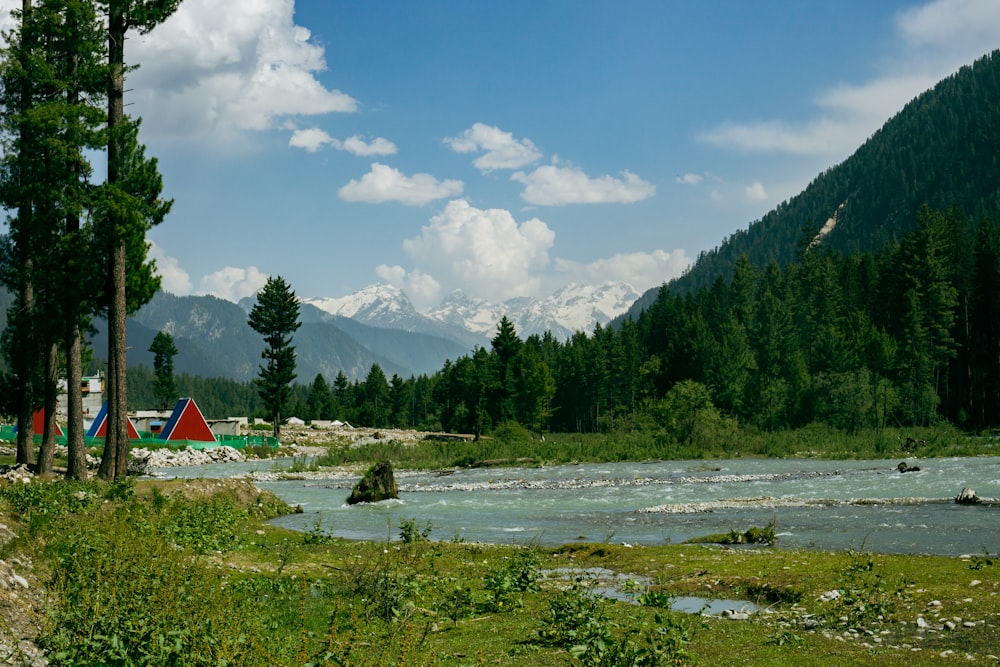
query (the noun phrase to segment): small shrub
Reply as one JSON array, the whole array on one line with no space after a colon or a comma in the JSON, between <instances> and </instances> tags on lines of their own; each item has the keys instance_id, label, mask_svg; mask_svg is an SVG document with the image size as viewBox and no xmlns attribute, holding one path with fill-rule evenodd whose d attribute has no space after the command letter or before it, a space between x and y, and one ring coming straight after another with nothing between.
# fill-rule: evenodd
<instances>
[{"instance_id":1,"label":"small shrub","mask_svg":"<svg viewBox=\"0 0 1000 667\"><path fill-rule=\"evenodd\" d=\"M673 596L663 590L657 589L646 589L635 601L642 606L666 609L670 609L673 602Z\"/></svg>"},{"instance_id":2,"label":"small shrub","mask_svg":"<svg viewBox=\"0 0 1000 667\"><path fill-rule=\"evenodd\" d=\"M337 540L330 532L322 528L322 517L318 516L312 527L303 534L303 544L308 545L325 545L333 543Z\"/></svg>"},{"instance_id":3,"label":"small shrub","mask_svg":"<svg viewBox=\"0 0 1000 667\"><path fill-rule=\"evenodd\" d=\"M841 596L837 599L838 607L831 613L837 620L846 615L848 627L861 628L890 621L895 613L899 602L907 598L907 583L905 577L890 578L886 576L882 564L877 562L871 552L851 548L848 552L849 562L840 573L840 579L842 583Z\"/></svg>"},{"instance_id":4,"label":"small shrub","mask_svg":"<svg viewBox=\"0 0 1000 667\"><path fill-rule=\"evenodd\" d=\"M505 563L487 573L484 577L484 581L487 597L483 604L484 609L491 611L509 611L521 605L520 595L529 591L535 591L539 589L537 582L540 575L539 563L537 554L531 550L525 550L512 557Z\"/></svg>"},{"instance_id":5,"label":"small shrub","mask_svg":"<svg viewBox=\"0 0 1000 667\"><path fill-rule=\"evenodd\" d=\"M418 528L416 518L409 519L401 519L399 525L399 536L401 541L406 544L428 541L432 528L431 521L427 522L422 530Z\"/></svg>"}]
</instances>

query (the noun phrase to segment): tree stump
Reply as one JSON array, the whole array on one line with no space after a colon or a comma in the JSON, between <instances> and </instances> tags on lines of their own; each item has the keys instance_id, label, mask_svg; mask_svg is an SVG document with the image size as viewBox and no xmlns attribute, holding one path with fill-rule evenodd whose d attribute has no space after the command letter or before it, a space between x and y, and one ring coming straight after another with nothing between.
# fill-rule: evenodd
<instances>
[{"instance_id":1,"label":"tree stump","mask_svg":"<svg viewBox=\"0 0 1000 667\"><path fill-rule=\"evenodd\" d=\"M958 504L972 505L979 504L982 502L973 489L966 487L961 492L959 495L955 497L955 503Z\"/></svg>"},{"instance_id":2,"label":"tree stump","mask_svg":"<svg viewBox=\"0 0 1000 667\"><path fill-rule=\"evenodd\" d=\"M378 502L382 500L398 498L398 488L394 478L393 468L389 459L377 463L368 470L363 477L355 486L347 500L347 504Z\"/></svg>"}]
</instances>

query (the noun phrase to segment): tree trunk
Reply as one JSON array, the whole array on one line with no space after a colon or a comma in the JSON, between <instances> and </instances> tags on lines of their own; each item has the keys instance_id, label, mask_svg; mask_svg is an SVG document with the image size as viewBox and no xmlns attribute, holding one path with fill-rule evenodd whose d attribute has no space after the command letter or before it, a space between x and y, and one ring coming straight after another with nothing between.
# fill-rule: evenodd
<instances>
[{"instance_id":1,"label":"tree trunk","mask_svg":"<svg viewBox=\"0 0 1000 667\"><path fill-rule=\"evenodd\" d=\"M17 243L21 261L21 270L15 335L17 339L16 349L15 373L17 389L17 410L18 426L16 460L20 464L34 464L34 442L33 423L34 401L32 386L32 372L34 367L33 324L34 295L31 276L32 266L30 243L32 205L27 198L26 185L30 160L30 131L22 121L20 130L19 183L20 189L19 196L21 200L18 213L18 225L21 237ZM22 111L30 108L32 88L30 79L26 76L22 82L19 101ZM22 0L22 26L31 12L32 0ZM31 47L22 40L21 49L25 50Z\"/></svg>"},{"instance_id":2,"label":"tree trunk","mask_svg":"<svg viewBox=\"0 0 1000 667\"><path fill-rule=\"evenodd\" d=\"M68 458L66 474L67 479L86 480L88 476L83 428L83 416L81 388L82 384L82 363L81 359L82 339L77 313L67 312L66 364L67 386L67 408L68 424L66 434L67 438Z\"/></svg>"},{"instance_id":3,"label":"tree trunk","mask_svg":"<svg viewBox=\"0 0 1000 667\"><path fill-rule=\"evenodd\" d=\"M102 478L116 480L125 479L128 451L126 371L126 324L127 306L125 282L126 251L121 221L117 216L108 221L111 241L108 272L111 283L111 292L108 309L108 426L100 473ZM123 172L120 127L123 121L124 71L124 48L126 28L124 1L112 0L109 4L109 62L110 74L108 94L108 130L107 181L110 186L122 182Z\"/></svg>"},{"instance_id":4,"label":"tree trunk","mask_svg":"<svg viewBox=\"0 0 1000 667\"><path fill-rule=\"evenodd\" d=\"M16 346L17 356L15 373L17 386L17 415L18 421L16 463L29 465L34 463L34 437L33 426L34 398L32 378L34 363L34 355L31 332L32 327L33 291L31 281L22 277L19 296L19 305L17 313L16 334L18 341ZM30 259L23 266L26 273L30 273Z\"/></svg>"}]
</instances>

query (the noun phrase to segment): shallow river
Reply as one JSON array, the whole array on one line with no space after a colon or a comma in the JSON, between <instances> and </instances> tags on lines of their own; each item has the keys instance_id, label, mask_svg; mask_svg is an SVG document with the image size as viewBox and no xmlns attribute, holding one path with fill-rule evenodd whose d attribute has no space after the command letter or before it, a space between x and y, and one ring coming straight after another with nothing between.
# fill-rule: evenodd
<instances>
[{"instance_id":1,"label":"shallow river","mask_svg":"<svg viewBox=\"0 0 1000 667\"><path fill-rule=\"evenodd\" d=\"M336 536L365 539L397 539L401 520L414 519L420 530L430 522L432 539L551 545L580 541L644 544L677 543L696 536L776 523L779 546L828 549L865 548L873 551L954 555L1000 551L1000 457L906 460L921 471L902 474L895 469L899 461L836 461L755 459L566 465L541 468L500 468L459 470L449 474L397 472L400 500L349 507L345 502L356 477L258 482L259 487L272 491L291 505L301 505L306 512L279 518L274 523L299 530L311 530L317 525ZM164 469L163 474L186 477L222 477L275 470L274 461ZM977 506L957 506L952 498L969 486L986 502Z\"/></svg>"}]
</instances>

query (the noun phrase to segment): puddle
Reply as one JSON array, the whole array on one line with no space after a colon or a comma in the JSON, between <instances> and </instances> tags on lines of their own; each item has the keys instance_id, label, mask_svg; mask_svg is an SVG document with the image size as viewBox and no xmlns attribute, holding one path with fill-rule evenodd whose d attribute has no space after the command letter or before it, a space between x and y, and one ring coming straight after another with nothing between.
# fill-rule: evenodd
<instances>
[{"instance_id":1,"label":"puddle","mask_svg":"<svg viewBox=\"0 0 1000 667\"><path fill-rule=\"evenodd\" d=\"M633 576L608 569L607 568L559 568L542 571L543 579L573 581L583 584L592 594L608 599L638 605L637 599L652 581L647 577ZM697 596L678 596L671 599L671 610L686 613L740 618L745 614L752 614L759 611L759 607L752 602L744 600L716 599Z\"/></svg>"}]
</instances>

